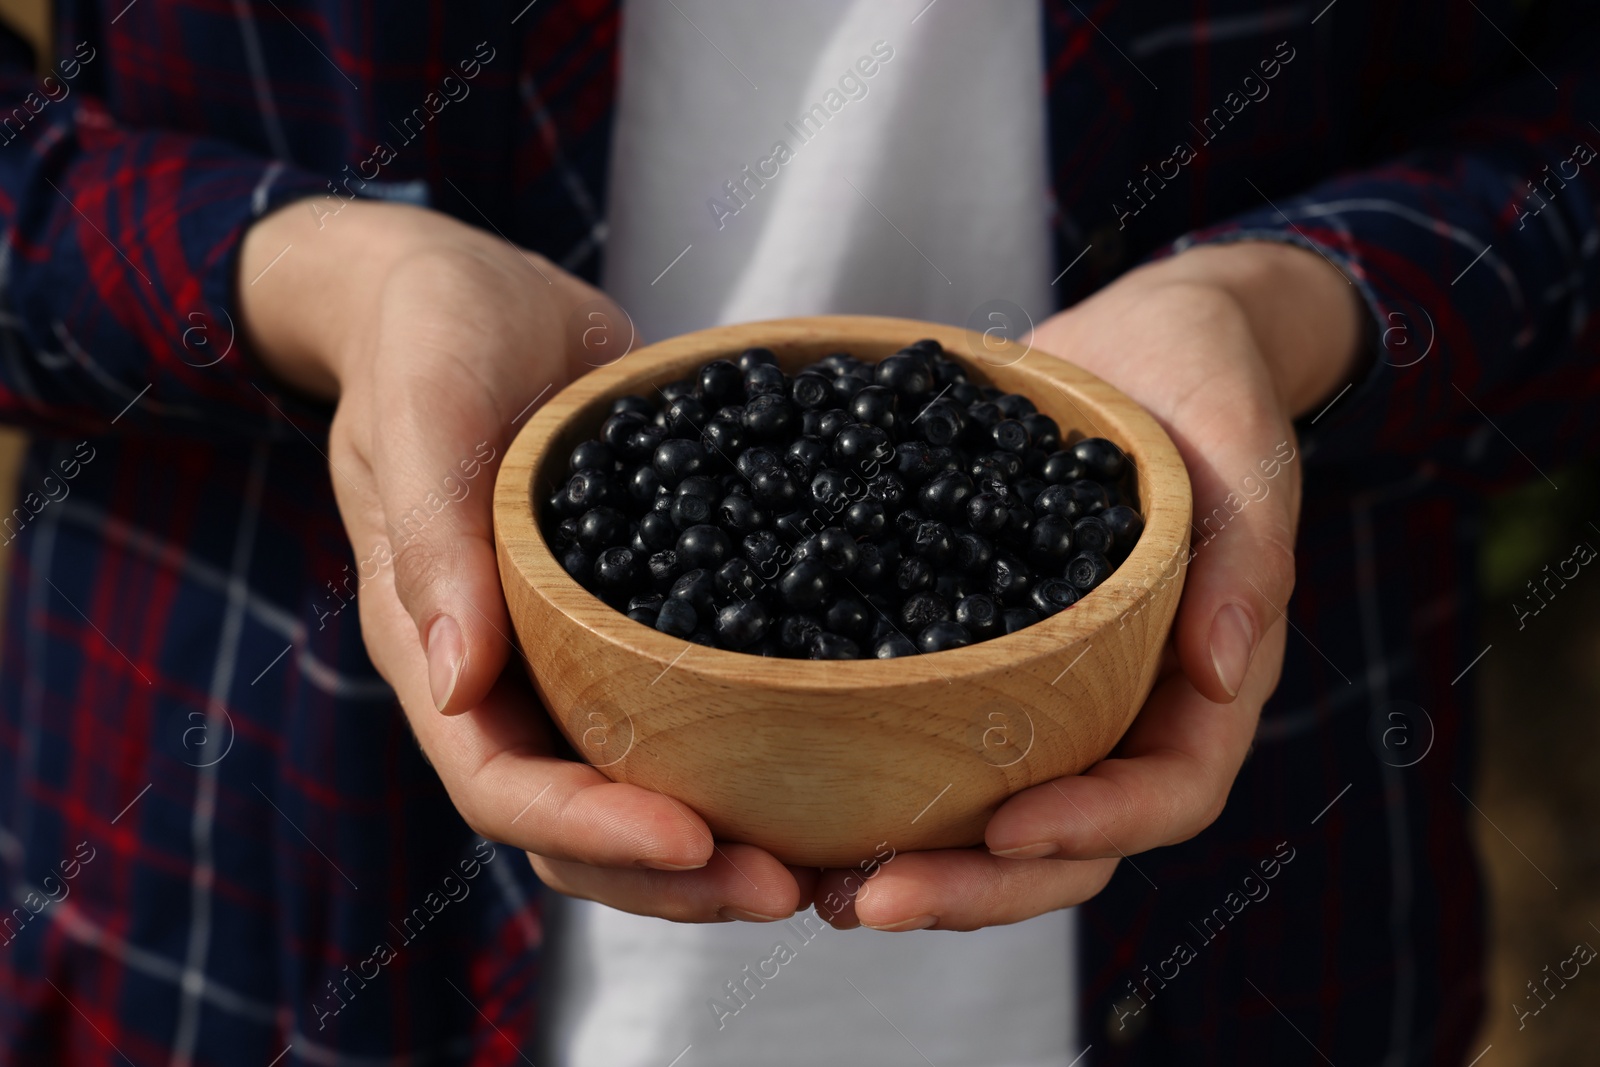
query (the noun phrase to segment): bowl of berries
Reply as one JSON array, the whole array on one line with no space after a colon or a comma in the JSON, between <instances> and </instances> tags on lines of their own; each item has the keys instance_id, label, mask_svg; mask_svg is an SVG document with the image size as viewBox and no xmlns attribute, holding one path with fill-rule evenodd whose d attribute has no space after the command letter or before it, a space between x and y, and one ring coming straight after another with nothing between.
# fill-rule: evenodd
<instances>
[{"instance_id":1,"label":"bowl of berries","mask_svg":"<svg viewBox=\"0 0 1600 1067\"><path fill-rule=\"evenodd\" d=\"M1181 591L1192 507L1188 477L1173 442L1141 406L1073 363L951 326L876 317L814 317L709 329L643 348L568 385L532 417L507 451L495 483L495 540L507 605L538 696L575 752L610 777L667 794L699 812L719 838L757 844L793 865L855 866L887 844L900 851L977 845L995 808L1018 790L1085 769L1112 751L1151 689Z\"/></svg>"}]
</instances>

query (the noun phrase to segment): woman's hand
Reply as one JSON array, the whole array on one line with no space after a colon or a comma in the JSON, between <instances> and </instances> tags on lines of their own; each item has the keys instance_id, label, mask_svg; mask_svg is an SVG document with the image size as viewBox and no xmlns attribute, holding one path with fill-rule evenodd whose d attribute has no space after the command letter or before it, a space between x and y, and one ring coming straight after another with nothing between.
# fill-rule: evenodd
<instances>
[{"instance_id":1,"label":"woman's hand","mask_svg":"<svg viewBox=\"0 0 1600 1067\"><path fill-rule=\"evenodd\" d=\"M552 729L525 679L500 586L492 534L492 486L499 459L532 405L613 352L628 329L614 330L610 350L580 341L596 308L616 327L627 320L597 291L530 252L435 212L397 205L357 202L321 219L304 204L288 205L254 225L244 242L239 270L241 300L250 347L280 378L304 391L338 401L327 447L336 499L357 559L385 564L359 591L360 623L370 658L395 690L422 748L469 826L486 837L526 849L541 879L558 890L626 910L684 921L786 917L808 902L814 872L792 871L759 848L714 844L698 815L658 793L610 781L588 765L552 758Z\"/></svg>"},{"instance_id":2,"label":"woman's hand","mask_svg":"<svg viewBox=\"0 0 1600 1067\"><path fill-rule=\"evenodd\" d=\"M1285 610L1294 582L1294 544L1300 502L1301 472L1291 418L1316 409L1355 375L1365 311L1349 281L1314 252L1287 245L1244 243L1195 249L1138 270L1036 329L1033 345L1086 367L1145 405L1171 435L1188 467L1194 490L1193 554L1163 671L1143 709L1114 754L1082 774L1045 783L1014 796L999 809L986 829L987 849L900 854L832 921L842 927L970 929L1008 923L1081 902L1103 889L1120 858L1193 837L1217 818L1253 739L1261 708L1277 685L1286 637ZM848 872L828 871L815 888L818 901L842 898Z\"/></svg>"}]
</instances>

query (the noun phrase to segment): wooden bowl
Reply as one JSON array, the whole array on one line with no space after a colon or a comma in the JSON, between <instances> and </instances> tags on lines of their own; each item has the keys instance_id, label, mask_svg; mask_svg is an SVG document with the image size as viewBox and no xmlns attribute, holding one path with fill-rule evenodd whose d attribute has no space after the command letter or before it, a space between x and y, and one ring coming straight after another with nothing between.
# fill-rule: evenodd
<instances>
[{"instance_id":1,"label":"wooden bowl","mask_svg":"<svg viewBox=\"0 0 1600 1067\"><path fill-rule=\"evenodd\" d=\"M1020 789L1084 770L1112 750L1147 697L1179 598L1189 537L1191 497L1187 473L1169 437L1140 406L1092 374L1054 357L943 325L874 317L815 317L711 329L648 346L581 378L556 395L524 426L505 456L495 486L494 517L500 572L513 622L539 696L572 747L608 777L665 793L702 815L719 839L754 843L793 865L855 866L887 846L902 851L976 845L996 807ZM1070 608L1022 631L955 650L891 660L813 661L768 658L704 647L636 623L586 591L563 570L541 533L537 506L564 480L570 450L595 433L612 400L681 379L702 363L759 345L772 349L789 372L840 349L873 362L925 336L938 339L974 380L1024 394L1071 435L1109 437L1133 459L1145 531L1132 553L1103 584Z\"/></svg>"}]
</instances>

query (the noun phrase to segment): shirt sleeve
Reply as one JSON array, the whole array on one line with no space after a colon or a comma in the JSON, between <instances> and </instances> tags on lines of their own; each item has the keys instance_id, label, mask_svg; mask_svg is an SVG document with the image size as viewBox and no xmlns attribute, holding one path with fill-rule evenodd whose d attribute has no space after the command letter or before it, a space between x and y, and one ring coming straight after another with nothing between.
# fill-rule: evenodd
<instances>
[{"instance_id":1,"label":"shirt sleeve","mask_svg":"<svg viewBox=\"0 0 1600 1067\"><path fill-rule=\"evenodd\" d=\"M1261 239L1294 243L1322 254L1356 284L1370 312L1371 355L1361 376L1325 408L1301 418L1309 458L1328 464L1367 464L1377 460L1470 470L1473 484L1507 484L1545 476L1561 463L1600 453L1600 326L1593 314L1600 293L1600 68L1593 59L1600 37L1591 20L1565 35L1569 62L1530 51L1522 73L1425 138L1411 152L1365 171L1341 176L1184 238L1165 251L1180 251L1195 244Z\"/></svg>"},{"instance_id":2,"label":"shirt sleeve","mask_svg":"<svg viewBox=\"0 0 1600 1067\"><path fill-rule=\"evenodd\" d=\"M292 395L244 350L234 275L242 236L250 223L287 201L327 191L322 180L280 162L259 158L217 141L156 130L122 128L99 101L78 89L89 67L111 61L87 41L61 56L46 75L35 74L19 41L10 38L0 53L0 301L0 420L47 433L132 432L243 436L293 436L288 419L307 427L326 426L327 408Z\"/></svg>"}]
</instances>

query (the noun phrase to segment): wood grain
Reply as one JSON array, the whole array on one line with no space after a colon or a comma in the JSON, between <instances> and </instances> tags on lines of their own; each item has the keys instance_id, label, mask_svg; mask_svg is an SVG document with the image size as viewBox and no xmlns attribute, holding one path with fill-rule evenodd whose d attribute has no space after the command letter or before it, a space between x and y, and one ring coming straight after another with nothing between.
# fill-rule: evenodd
<instances>
[{"instance_id":1,"label":"wood grain","mask_svg":"<svg viewBox=\"0 0 1600 1067\"><path fill-rule=\"evenodd\" d=\"M1111 751L1149 693L1181 590L1192 509L1188 477L1172 442L1141 406L1071 363L943 325L870 317L819 317L739 325L690 334L639 350L580 379L555 396L523 428L504 459L495 488L495 532L502 580L516 632L540 697L572 746L609 777L666 793L700 813L720 839L753 843L794 864L848 866L870 859L883 841L902 851L978 844L988 818L1005 798L1021 789L1085 769ZM771 348L790 372L838 349L873 362L922 337L934 337L980 381L1026 395L1068 433L1108 437L1124 449L1135 463L1146 530L1132 554L1102 585L1069 609L1022 632L955 650L888 661L819 662L764 658L696 645L636 623L587 592L564 572L540 533L534 506L564 478L570 448L594 434L612 399L675 381L700 364L759 344Z\"/></svg>"}]
</instances>

